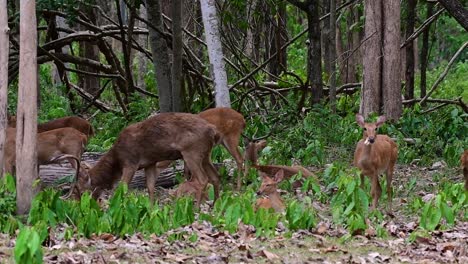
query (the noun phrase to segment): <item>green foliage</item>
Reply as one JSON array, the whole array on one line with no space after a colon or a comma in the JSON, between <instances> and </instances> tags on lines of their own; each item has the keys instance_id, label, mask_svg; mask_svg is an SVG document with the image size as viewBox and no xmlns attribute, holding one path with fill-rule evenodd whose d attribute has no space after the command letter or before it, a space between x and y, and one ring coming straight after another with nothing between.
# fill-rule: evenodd
<instances>
[{"instance_id":1,"label":"green foliage","mask_svg":"<svg viewBox=\"0 0 468 264\"><path fill-rule=\"evenodd\" d=\"M8 233L12 235L15 231L21 224L14 216L16 212L16 192L15 179L10 175L6 175L2 178L0 178L0 213L1 211L0 218L0 232Z\"/></svg>"},{"instance_id":2,"label":"green foliage","mask_svg":"<svg viewBox=\"0 0 468 264\"><path fill-rule=\"evenodd\" d=\"M315 215L315 213L311 205L311 201L309 197L306 197L306 201L301 203L295 200L289 203L286 209L286 215L285 215L287 222L289 230L310 229L316 226L317 221Z\"/></svg>"},{"instance_id":3,"label":"green foliage","mask_svg":"<svg viewBox=\"0 0 468 264\"><path fill-rule=\"evenodd\" d=\"M34 228L24 227L20 231L15 243L14 254L16 263L25 263L30 264L43 263L43 254L40 237L38 233Z\"/></svg>"}]
</instances>

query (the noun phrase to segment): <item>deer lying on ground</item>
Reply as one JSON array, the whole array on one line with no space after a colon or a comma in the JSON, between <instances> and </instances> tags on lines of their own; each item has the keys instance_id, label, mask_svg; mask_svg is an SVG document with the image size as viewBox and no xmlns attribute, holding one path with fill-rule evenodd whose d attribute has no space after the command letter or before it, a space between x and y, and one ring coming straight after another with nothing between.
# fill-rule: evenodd
<instances>
[{"instance_id":1,"label":"deer lying on ground","mask_svg":"<svg viewBox=\"0 0 468 264\"><path fill-rule=\"evenodd\" d=\"M259 190L257 191L257 195L262 195L266 197L262 198L258 198L256 202L256 209L261 208L267 209L272 208L277 212L282 212L285 208L283 201L277 189L277 184L283 180L284 174L284 170L279 170L275 175L273 179L269 177L264 173L262 173L262 183Z\"/></svg>"},{"instance_id":2,"label":"deer lying on ground","mask_svg":"<svg viewBox=\"0 0 468 264\"><path fill-rule=\"evenodd\" d=\"M208 200L208 195L206 190L206 186L204 186L199 182L195 179L190 179L192 180L187 180L180 184L179 185L176 191L176 197L189 196L193 196L197 202L198 207L202 202Z\"/></svg>"},{"instance_id":3,"label":"deer lying on ground","mask_svg":"<svg viewBox=\"0 0 468 264\"><path fill-rule=\"evenodd\" d=\"M303 179L310 177L316 177L315 174L303 167L298 165L289 166L283 165L258 165L258 156L259 152L265 148L267 144L266 140L261 140L257 142L250 142L246 149L245 160L248 165L248 163L252 164L252 167L261 172L262 172L271 177L278 173L279 171L283 171L284 179L288 179L297 174L301 173ZM296 180L292 185L293 188L298 188L302 186L302 180Z\"/></svg>"},{"instance_id":4,"label":"deer lying on ground","mask_svg":"<svg viewBox=\"0 0 468 264\"><path fill-rule=\"evenodd\" d=\"M90 123L86 120L82 118L75 116L69 116L49 121L45 123L38 124L38 134L43 132L48 131L55 129L69 127L73 128L81 132L90 137L94 135L94 131ZM8 127L16 127L16 116L8 116Z\"/></svg>"},{"instance_id":5,"label":"deer lying on ground","mask_svg":"<svg viewBox=\"0 0 468 264\"><path fill-rule=\"evenodd\" d=\"M386 120L385 116L380 116L376 123L365 123L362 115L356 113L356 121L359 126L363 128L363 137L357 144L354 156L354 166L358 167L361 171L361 187L364 187L364 175L369 177L371 181L371 189L372 203L371 210L375 209L382 192L378 178L381 173L385 171L387 183L387 193L389 201L389 213L392 209L392 188L391 186L394 168L397 158L398 152L396 143L391 138L386 135L377 134L377 130Z\"/></svg>"},{"instance_id":6,"label":"deer lying on ground","mask_svg":"<svg viewBox=\"0 0 468 264\"><path fill-rule=\"evenodd\" d=\"M66 127L68 128L60 128L37 134L37 151L38 165L43 165L53 163L52 159L60 155L69 154L79 159L80 159L87 141L87 136L76 129ZM5 156L5 172L13 174L15 170L16 162L16 128L12 128L8 128L6 133ZM69 157L68 160L74 169L78 169L79 165L74 158Z\"/></svg>"},{"instance_id":7,"label":"deer lying on ground","mask_svg":"<svg viewBox=\"0 0 468 264\"><path fill-rule=\"evenodd\" d=\"M240 137L245 126L245 121L243 116L234 109L221 107L219 108L215 108L209 109L198 114L202 118L216 127L221 137L221 143L234 158L238 169L237 186L237 190L239 190L241 186L243 167L243 160L242 155L238 146L239 144ZM187 179L189 178L187 169L184 169L184 173ZM171 163L166 163L167 167ZM160 165L162 169L165 166Z\"/></svg>"},{"instance_id":8,"label":"deer lying on ground","mask_svg":"<svg viewBox=\"0 0 468 264\"><path fill-rule=\"evenodd\" d=\"M111 149L99 159L95 166L88 170L82 170L78 176L76 189L79 196L83 191L90 190L94 198L98 198L104 189L111 189L116 181L121 180L127 184L131 182L135 172L139 169L145 169L146 183L151 203L154 204L154 192L156 178L159 174L157 162L171 160L184 159L186 165L192 174L193 179L197 180L204 189L208 183L214 184L215 198L219 197L220 182L218 174L210 160L211 152L214 145L219 142L220 136L215 127L196 115L181 113L163 113L154 116L144 121L130 125L122 131Z\"/></svg>"},{"instance_id":9,"label":"deer lying on ground","mask_svg":"<svg viewBox=\"0 0 468 264\"><path fill-rule=\"evenodd\" d=\"M463 173L465 181L465 190L467 190L468 192L468 150L465 150L461 157L461 166L463 170Z\"/></svg>"}]
</instances>

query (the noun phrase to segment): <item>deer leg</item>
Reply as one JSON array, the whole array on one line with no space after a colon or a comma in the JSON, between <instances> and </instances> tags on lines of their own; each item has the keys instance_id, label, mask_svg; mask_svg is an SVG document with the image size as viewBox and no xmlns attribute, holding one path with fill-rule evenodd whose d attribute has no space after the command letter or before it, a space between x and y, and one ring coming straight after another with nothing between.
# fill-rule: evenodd
<instances>
[{"instance_id":1,"label":"deer leg","mask_svg":"<svg viewBox=\"0 0 468 264\"><path fill-rule=\"evenodd\" d=\"M134 166L124 166L122 170L122 182L126 183L128 186L132 180L134 175L138 168Z\"/></svg>"},{"instance_id":2,"label":"deer leg","mask_svg":"<svg viewBox=\"0 0 468 264\"><path fill-rule=\"evenodd\" d=\"M229 137L229 136L224 138L223 143L223 144L228 151L234 158L236 162L237 166L238 175L237 176L237 191L239 191L241 187L242 182L243 168L243 158L241 154L238 146L239 144L239 138L237 137Z\"/></svg>"},{"instance_id":3,"label":"deer leg","mask_svg":"<svg viewBox=\"0 0 468 264\"><path fill-rule=\"evenodd\" d=\"M219 199L220 185L220 178L218 173L211 162L208 156L203 162L203 166L209 178L209 180L213 185L214 189L215 201L218 197Z\"/></svg>"},{"instance_id":4,"label":"deer leg","mask_svg":"<svg viewBox=\"0 0 468 264\"><path fill-rule=\"evenodd\" d=\"M200 183L200 189L205 190L208 183L205 172L202 167L202 162L198 157L199 153L183 152L182 155L184 159L185 165L186 166L187 166L190 171L192 175L192 180L197 181ZM197 192L197 205L201 204L200 196Z\"/></svg>"},{"instance_id":5,"label":"deer leg","mask_svg":"<svg viewBox=\"0 0 468 264\"><path fill-rule=\"evenodd\" d=\"M146 184L148 191L149 197L151 205L154 205L155 198L154 195L155 189L155 185L156 181L159 176L159 171L159 170L156 165L156 164L146 168L145 169Z\"/></svg>"},{"instance_id":6,"label":"deer leg","mask_svg":"<svg viewBox=\"0 0 468 264\"><path fill-rule=\"evenodd\" d=\"M371 209L371 211L375 210L376 207L382 191L378 180L378 174L373 174L371 177L372 184L371 187L372 205L370 209Z\"/></svg>"}]
</instances>

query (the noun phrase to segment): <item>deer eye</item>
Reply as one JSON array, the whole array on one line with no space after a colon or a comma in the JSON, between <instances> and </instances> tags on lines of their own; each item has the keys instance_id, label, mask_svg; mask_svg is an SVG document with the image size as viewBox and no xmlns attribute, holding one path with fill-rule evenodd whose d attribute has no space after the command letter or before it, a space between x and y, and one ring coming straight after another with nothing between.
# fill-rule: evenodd
<instances>
[{"instance_id":1,"label":"deer eye","mask_svg":"<svg viewBox=\"0 0 468 264\"><path fill-rule=\"evenodd\" d=\"M363 128L364 131L368 130L366 129L368 128Z\"/></svg>"}]
</instances>

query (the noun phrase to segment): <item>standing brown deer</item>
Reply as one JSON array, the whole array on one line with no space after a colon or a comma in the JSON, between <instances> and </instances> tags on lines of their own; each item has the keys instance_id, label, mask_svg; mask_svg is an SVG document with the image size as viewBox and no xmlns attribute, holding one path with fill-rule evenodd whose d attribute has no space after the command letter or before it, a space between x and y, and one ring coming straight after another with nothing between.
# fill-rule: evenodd
<instances>
[{"instance_id":1,"label":"standing brown deer","mask_svg":"<svg viewBox=\"0 0 468 264\"><path fill-rule=\"evenodd\" d=\"M358 167L361 171L361 188L364 184L364 175L368 176L371 181L371 189L372 203L371 210L375 209L382 192L378 178L381 173L385 171L387 183L387 193L389 201L389 213L392 209L392 187L391 187L394 168L397 158L398 152L396 143L391 138L386 135L377 134L377 130L386 120L385 116L380 116L376 123L365 123L362 115L356 113L356 121L361 128L363 128L363 137L357 144L354 155L354 166Z\"/></svg>"},{"instance_id":2,"label":"standing brown deer","mask_svg":"<svg viewBox=\"0 0 468 264\"><path fill-rule=\"evenodd\" d=\"M256 204L256 208L264 208L266 209L273 208L276 212L280 212L284 211L285 207L284 203L277 189L277 184L283 180L284 174L284 170L279 170L275 175L273 179L267 176L266 174L262 173L262 183L258 191L257 190L257 195L262 195L266 197L257 199Z\"/></svg>"},{"instance_id":3,"label":"standing brown deer","mask_svg":"<svg viewBox=\"0 0 468 264\"><path fill-rule=\"evenodd\" d=\"M103 189L111 189L119 179L128 184L138 169L145 169L146 184L151 202L154 203L154 193L155 183L159 168L156 165L158 161L175 160L183 158L193 177L205 188L208 182L213 183L216 199L219 195L220 183L219 176L210 159L212 147L219 141L220 137L215 127L196 115L181 113L163 113L151 117L144 121L130 125L122 131L111 149L89 170L84 170L79 174L77 188L79 194L84 191L90 190L95 198L99 197Z\"/></svg>"},{"instance_id":4,"label":"standing brown deer","mask_svg":"<svg viewBox=\"0 0 468 264\"><path fill-rule=\"evenodd\" d=\"M468 192L468 150L465 150L461 157L461 168L462 166L465 182L465 190L467 190Z\"/></svg>"},{"instance_id":5,"label":"standing brown deer","mask_svg":"<svg viewBox=\"0 0 468 264\"><path fill-rule=\"evenodd\" d=\"M52 159L57 156L67 154L72 155L77 158L81 158L84 148L87 143L87 136L74 128L67 127L52 130L37 134L37 151L38 165L43 165L53 163ZM6 133L5 156L5 172L14 173L14 168L16 164L16 128L9 127ZM68 160L74 169L78 169L79 165L74 158L68 158Z\"/></svg>"},{"instance_id":6,"label":"standing brown deer","mask_svg":"<svg viewBox=\"0 0 468 264\"><path fill-rule=\"evenodd\" d=\"M92 125L86 120L82 118L75 116L69 116L52 120L45 123L38 124L38 133L40 133L51 130L60 128L69 127L73 128L81 132L90 137L94 135L94 131ZM8 116L8 127L16 127L16 116Z\"/></svg>"}]
</instances>

